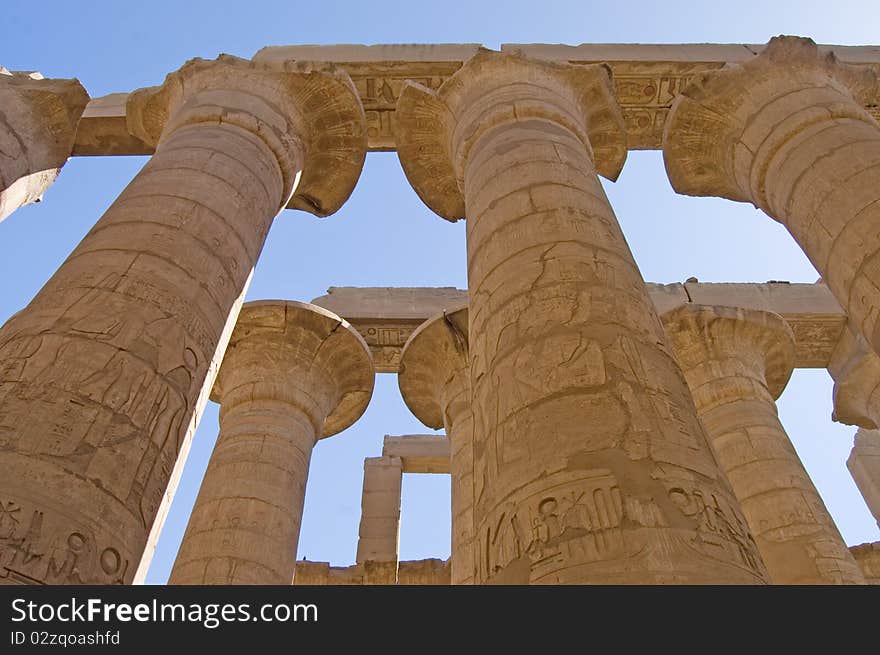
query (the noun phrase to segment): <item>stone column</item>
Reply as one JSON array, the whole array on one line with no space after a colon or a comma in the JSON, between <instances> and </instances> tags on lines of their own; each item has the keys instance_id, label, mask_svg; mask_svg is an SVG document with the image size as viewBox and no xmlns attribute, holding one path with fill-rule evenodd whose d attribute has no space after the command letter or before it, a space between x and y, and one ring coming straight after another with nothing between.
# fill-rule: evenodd
<instances>
[{"instance_id":1,"label":"stone column","mask_svg":"<svg viewBox=\"0 0 880 655\"><path fill-rule=\"evenodd\" d=\"M880 585L880 542L874 542L872 543L865 543L851 547L850 550L863 573L867 584L872 585Z\"/></svg>"},{"instance_id":2,"label":"stone column","mask_svg":"<svg viewBox=\"0 0 880 655\"><path fill-rule=\"evenodd\" d=\"M411 82L403 87L396 113L398 153L406 173L420 197L438 214L452 220L468 215L469 345L474 424L474 516L478 583L763 583L767 576L736 502L713 457L683 378L669 351L663 329L639 271L595 172L615 178L626 155L623 121L607 68L532 61L518 55L481 50L435 92Z\"/></svg>"},{"instance_id":3,"label":"stone column","mask_svg":"<svg viewBox=\"0 0 880 655\"><path fill-rule=\"evenodd\" d=\"M775 584L857 584L865 581L778 418L775 399L781 394L792 372L795 343L790 327L777 313L718 306L687 304L663 316L672 345L692 393L701 421L705 427L719 462L733 487L771 577Z\"/></svg>"},{"instance_id":4,"label":"stone column","mask_svg":"<svg viewBox=\"0 0 880 655\"><path fill-rule=\"evenodd\" d=\"M362 509L356 558L356 563L363 566L367 573L371 584L396 584L399 555L399 537L403 466L401 458L384 456L365 458L362 499Z\"/></svg>"},{"instance_id":5,"label":"stone column","mask_svg":"<svg viewBox=\"0 0 880 655\"><path fill-rule=\"evenodd\" d=\"M847 466L859 490L872 514L880 528L880 431L860 429L856 432L853 449L847 461Z\"/></svg>"},{"instance_id":6,"label":"stone column","mask_svg":"<svg viewBox=\"0 0 880 655\"><path fill-rule=\"evenodd\" d=\"M475 571L473 539L474 529L473 503L474 441L468 350L468 310L465 306L451 309L427 321L412 334L403 349L398 377L401 393L408 407L423 424L434 429L445 428L450 444L451 504L452 504L451 575L452 584L473 584Z\"/></svg>"},{"instance_id":7,"label":"stone column","mask_svg":"<svg viewBox=\"0 0 880 655\"><path fill-rule=\"evenodd\" d=\"M731 66L700 76L675 100L665 126L664 157L671 184L680 194L714 196L752 203L788 229L873 350L880 352L880 128L864 107L880 96L877 74L869 67L840 64L831 53L821 53L811 40L795 37L775 37L760 54L742 65Z\"/></svg>"},{"instance_id":8,"label":"stone column","mask_svg":"<svg viewBox=\"0 0 880 655\"><path fill-rule=\"evenodd\" d=\"M366 408L373 390L374 372L368 346L349 324L328 310L306 303L278 301L257 301L243 306L211 397L220 403L220 432L168 582L172 584L227 584L288 585L293 579L310 455L317 439L333 435L353 424Z\"/></svg>"},{"instance_id":9,"label":"stone column","mask_svg":"<svg viewBox=\"0 0 880 655\"><path fill-rule=\"evenodd\" d=\"M39 201L71 154L78 122L89 99L87 93L77 79L45 79L37 72L12 72L0 67L0 222L22 205Z\"/></svg>"},{"instance_id":10,"label":"stone column","mask_svg":"<svg viewBox=\"0 0 880 655\"><path fill-rule=\"evenodd\" d=\"M193 60L167 78L163 86L134 92L127 103L131 131L144 141L158 141L154 155L26 308L0 330L0 498L6 519L0 528L0 580L5 582L86 583L131 582L143 551L180 451L185 450L207 398L254 267L273 219L292 197L320 214L338 206L352 189L365 152L363 112L350 78L341 72L310 70L305 64L285 70L263 67L227 55L215 61Z\"/></svg>"},{"instance_id":11,"label":"stone column","mask_svg":"<svg viewBox=\"0 0 880 655\"><path fill-rule=\"evenodd\" d=\"M843 424L854 425L872 430L880 427L880 358L850 324L844 329L828 363L828 372L834 381L832 419Z\"/></svg>"},{"instance_id":12,"label":"stone column","mask_svg":"<svg viewBox=\"0 0 880 655\"><path fill-rule=\"evenodd\" d=\"M832 418L841 423L858 426L851 454L847 461L847 466L868 507L880 526L880 430L880 374L880 358L852 327L848 326L842 334L829 362L828 371L834 381Z\"/></svg>"}]
</instances>

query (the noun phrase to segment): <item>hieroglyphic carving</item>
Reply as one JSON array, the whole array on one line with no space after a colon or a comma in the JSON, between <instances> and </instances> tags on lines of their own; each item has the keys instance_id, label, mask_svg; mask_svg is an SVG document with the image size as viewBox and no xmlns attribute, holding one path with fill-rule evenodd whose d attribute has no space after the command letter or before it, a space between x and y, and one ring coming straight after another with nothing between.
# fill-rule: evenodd
<instances>
[{"instance_id":1,"label":"hieroglyphic carving","mask_svg":"<svg viewBox=\"0 0 880 655\"><path fill-rule=\"evenodd\" d=\"M712 492L697 488L674 487L668 491L669 497L682 513L698 522L696 534L690 545L704 553L720 560L728 559L727 555L731 554L738 558L743 565L757 572L762 571L762 566L758 559L758 550L754 539L745 522L728 502Z\"/></svg>"},{"instance_id":2,"label":"hieroglyphic carving","mask_svg":"<svg viewBox=\"0 0 880 655\"><path fill-rule=\"evenodd\" d=\"M509 44L501 48L524 51L532 56L577 64L608 63L612 69L618 101L621 107L627 130L627 144L629 149L660 149L664 124L672 101L695 76L754 55L759 46L683 45L662 47L641 45L560 47L531 44ZM367 117L370 150L383 151L396 149L393 135L395 105L403 82L408 78L435 90L459 68L462 61L426 61L420 52L413 52L412 60L406 60L405 46L390 46L401 59L370 58L363 52L364 60L358 61L354 52L349 62L330 55L336 46L326 46L327 57L345 68L357 86ZM125 94L114 94L90 101L77 131L74 155L148 154L152 149L130 135L125 128ZM829 46L842 60L862 63L880 70L876 55L868 52L858 53L861 49ZM880 121L880 102L867 110ZM322 60L321 48L316 48L307 56L316 60ZM463 50L451 58L470 56ZM426 46L411 46L417 50Z\"/></svg>"},{"instance_id":3,"label":"hieroglyphic carving","mask_svg":"<svg viewBox=\"0 0 880 655\"><path fill-rule=\"evenodd\" d=\"M352 325L362 336L370 348L376 373L396 373L399 366L402 348L413 331L421 324L421 320L396 320L392 319L388 321L364 321L352 320Z\"/></svg>"},{"instance_id":4,"label":"hieroglyphic carving","mask_svg":"<svg viewBox=\"0 0 880 655\"><path fill-rule=\"evenodd\" d=\"M519 558L528 558L535 578L557 567L556 562L571 561L572 557L582 562L605 560L622 555L623 536L619 528L624 515L622 498L615 476L606 468L575 473L565 472L554 475L554 484L532 484L533 490L524 489L518 504L508 503L497 508L488 518L482 533L478 535L478 578L484 581Z\"/></svg>"},{"instance_id":5,"label":"hieroglyphic carving","mask_svg":"<svg viewBox=\"0 0 880 655\"><path fill-rule=\"evenodd\" d=\"M127 584L127 574L134 565L115 548L104 543L87 528L62 517L66 525L47 526L43 512L32 506L7 497L0 499L0 584Z\"/></svg>"},{"instance_id":6,"label":"hieroglyphic carving","mask_svg":"<svg viewBox=\"0 0 880 655\"><path fill-rule=\"evenodd\" d=\"M628 147L635 150L659 148L662 137L663 127L673 100L695 75L706 70L721 67L719 63L689 63L685 64L655 63L610 62L614 75L614 84L618 99L622 109L627 130ZM595 63L584 61L579 64Z\"/></svg>"},{"instance_id":7,"label":"hieroglyphic carving","mask_svg":"<svg viewBox=\"0 0 880 655\"><path fill-rule=\"evenodd\" d=\"M719 305L772 310L783 316L791 327L796 339L795 364L796 368L826 368L846 322L846 316L825 285L796 283L750 284L693 283L672 285L648 283L649 295L659 311L664 312L687 301L690 295L693 302L710 302ZM445 288L420 288L415 296L411 288L395 290L366 288L338 288L338 294L357 292L358 298L369 297L371 292L385 291L371 304L375 311L364 313L372 307L362 299L357 307L351 307L349 302L328 303L327 296L315 300L316 304L327 302L330 309L346 317L359 331L371 347L377 372L396 373L400 359L400 349L415 328L439 310L435 305L450 306L467 301L467 291L451 291ZM503 310L514 316L522 311L522 305L514 304ZM553 225L555 219L548 218L544 225ZM388 297L399 299L399 303L389 301Z\"/></svg>"},{"instance_id":8,"label":"hieroglyphic carving","mask_svg":"<svg viewBox=\"0 0 880 655\"><path fill-rule=\"evenodd\" d=\"M453 73L460 67L460 62L444 62L430 63L403 62L397 63L389 62L384 65L350 63L345 65L360 95L366 115L368 136L370 151L391 151L395 149L394 128L394 116L400 91L407 80L412 80L429 88L436 89Z\"/></svg>"}]
</instances>

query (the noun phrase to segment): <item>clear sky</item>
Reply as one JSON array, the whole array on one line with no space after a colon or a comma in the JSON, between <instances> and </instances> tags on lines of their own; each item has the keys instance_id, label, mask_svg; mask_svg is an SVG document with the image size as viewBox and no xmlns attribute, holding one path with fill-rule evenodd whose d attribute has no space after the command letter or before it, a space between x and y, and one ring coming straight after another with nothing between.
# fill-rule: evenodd
<instances>
[{"instance_id":1,"label":"clear sky","mask_svg":"<svg viewBox=\"0 0 880 655\"><path fill-rule=\"evenodd\" d=\"M496 49L501 43L763 43L778 33L812 36L819 43L862 45L880 43L880 5L875 0L823 2L585 2L581 0L529 2L335 0L222 2L218 1L84 2L5 0L0 21L0 65L13 70L38 70L48 77L78 77L93 97L155 84L193 56L212 58L222 52L249 57L265 45L359 43L480 43ZM268 298L310 300L334 286L466 286L464 225L444 222L423 206L407 183L394 153L370 154L355 192L340 212L326 219L286 210L274 222L248 294L248 300ZM748 205L675 195L667 181L660 152L631 152L618 183L604 183L645 280L669 283L695 276L702 281L815 281L819 276L783 227ZM0 224L0 323L25 306L144 163L141 157L73 158L40 204L22 208ZM363 458L380 455L383 434L429 433L408 411L400 398L395 376L379 374L370 408L352 428L318 444L313 456L298 556L345 566L354 562L359 521ZM797 370L779 402L780 417L848 544L880 540L880 533L845 467L855 429L831 422L831 380L824 370ZM447 476L405 475L400 558L449 557L449 481ZM166 582L218 430L217 406L211 403L203 416L180 487L147 578L150 583Z\"/></svg>"}]
</instances>

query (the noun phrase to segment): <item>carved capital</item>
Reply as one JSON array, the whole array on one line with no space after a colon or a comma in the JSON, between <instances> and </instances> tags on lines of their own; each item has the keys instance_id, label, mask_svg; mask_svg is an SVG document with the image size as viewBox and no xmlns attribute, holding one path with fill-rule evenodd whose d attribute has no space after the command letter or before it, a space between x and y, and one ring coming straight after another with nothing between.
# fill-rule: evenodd
<instances>
[{"instance_id":1,"label":"carved capital","mask_svg":"<svg viewBox=\"0 0 880 655\"><path fill-rule=\"evenodd\" d=\"M178 127L199 123L233 124L260 136L275 153L288 191L294 190L286 207L306 211L318 216L326 216L338 210L354 189L365 159L367 140L364 111L354 85L346 72L332 63L292 62L258 63L228 55L221 55L215 60L193 59L167 77L163 85L137 90L128 97L126 113L129 132L150 145L157 145Z\"/></svg>"},{"instance_id":2,"label":"carved capital","mask_svg":"<svg viewBox=\"0 0 880 655\"><path fill-rule=\"evenodd\" d=\"M793 369L795 349L794 335L785 320L776 313L766 311L688 303L663 315L662 319L676 357L694 391L693 372L699 369L706 372L700 378L707 378L715 373L720 376L728 373L715 370L714 363L725 360L737 360L753 377L762 377L772 398L777 399L786 386Z\"/></svg>"},{"instance_id":3,"label":"carved capital","mask_svg":"<svg viewBox=\"0 0 880 655\"><path fill-rule=\"evenodd\" d=\"M374 372L369 349L363 339L347 322L331 312L315 305L292 301L267 300L247 303L243 306L228 346L212 392L212 399L222 405L221 411L226 411L239 403L262 399L299 405L317 422L316 433L319 437L328 437L345 429L355 422L365 410L371 397L374 383Z\"/></svg>"},{"instance_id":4,"label":"carved capital","mask_svg":"<svg viewBox=\"0 0 880 655\"><path fill-rule=\"evenodd\" d=\"M745 62L699 75L674 101L664 128L663 147L666 169L673 188L679 193L696 196L716 196L755 204L771 214L765 194L765 178L770 160L778 149L808 127L842 118L852 118L877 124L863 106L875 102L880 86L876 72L867 66L842 64L831 52L821 53L812 39L790 36L773 37L760 54Z\"/></svg>"},{"instance_id":5,"label":"carved capital","mask_svg":"<svg viewBox=\"0 0 880 655\"><path fill-rule=\"evenodd\" d=\"M432 429L439 429L445 426L447 388L455 376L468 375L468 309L466 304L445 311L426 321L411 335L403 349L398 376L398 384L406 405L421 422Z\"/></svg>"},{"instance_id":6,"label":"carved capital","mask_svg":"<svg viewBox=\"0 0 880 655\"><path fill-rule=\"evenodd\" d=\"M843 424L854 425L868 429L876 429L878 425L880 404L880 358L860 335L849 326L844 330L828 364L828 371L834 381L832 419Z\"/></svg>"},{"instance_id":7,"label":"carved capital","mask_svg":"<svg viewBox=\"0 0 880 655\"><path fill-rule=\"evenodd\" d=\"M395 131L398 155L408 179L422 200L443 218L454 221L464 217L463 182L464 168L472 146L484 134L498 126L518 121L539 120L551 121L563 126L575 134L592 154L598 173L610 179L616 179L622 168L627 153L624 120L615 97L609 68L603 65L577 66L529 59L519 54L495 52L482 48L436 91L413 82L405 83L398 100Z\"/></svg>"},{"instance_id":8,"label":"carved capital","mask_svg":"<svg viewBox=\"0 0 880 655\"><path fill-rule=\"evenodd\" d=\"M77 79L47 79L35 72L12 72L0 67L0 221L19 207L39 200L69 157L73 147L77 125L89 99L87 92Z\"/></svg>"}]
</instances>

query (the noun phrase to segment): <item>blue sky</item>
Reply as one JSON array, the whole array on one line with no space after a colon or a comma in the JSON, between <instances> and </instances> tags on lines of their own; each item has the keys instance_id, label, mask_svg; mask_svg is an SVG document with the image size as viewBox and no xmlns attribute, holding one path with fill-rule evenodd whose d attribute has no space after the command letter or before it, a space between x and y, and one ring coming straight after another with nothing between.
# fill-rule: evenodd
<instances>
[{"instance_id":1,"label":"blue sky","mask_svg":"<svg viewBox=\"0 0 880 655\"><path fill-rule=\"evenodd\" d=\"M492 48L504 43L712 42L761 43L780 33L810 36L820 43L863 45L880 41L880 6L874 1L684 3L680 2L488 2L286 1L264 2L42 2L6 0L0 25L0 64L12 70L39 70L48 77L78 77L93 97L158 83L192 56L212 58L223 52L249 57L265 45L357 43L481 43ZM310 300L332 286L466 286L464 225L444 222L424 207L406 182L394 153L369 154L358 188L340 212L322 221L302 212L284 211L275 221L249 291L248 300L271 298ZM702 281L816 281L818 275L785 230L753 207L719 200L678 197L667 182L660 152L631 152L619 182L604 184L646 281L677 282L694 275ZM24 307L144 163L144 157L73 158L40 204L21 209L0 224L0 323ZM370 408L352 428L317 445L313 456L298 556L342 565L354 562L359 518L363 458L380 454L383 434L429 433L411 416L401 400L394 375L379 375ZM880 540L880 533L845 468L855 428L831 423L831 382L825 370L798 370L779 401L780 416L848 544ZM446 476L406 475L404 481L401 559L449 556L449 482ZM209 404L196 435L189 461L147 579L150 583L165 583L217 434L217 405Z\"/></svg>"}]
</instances>

